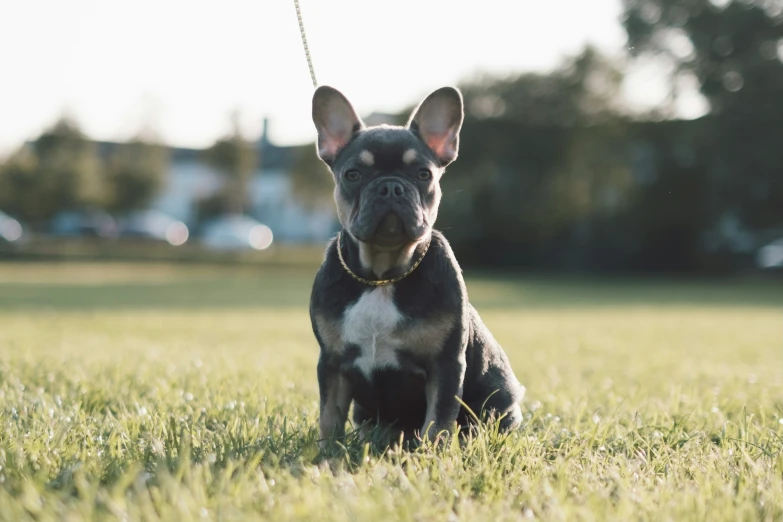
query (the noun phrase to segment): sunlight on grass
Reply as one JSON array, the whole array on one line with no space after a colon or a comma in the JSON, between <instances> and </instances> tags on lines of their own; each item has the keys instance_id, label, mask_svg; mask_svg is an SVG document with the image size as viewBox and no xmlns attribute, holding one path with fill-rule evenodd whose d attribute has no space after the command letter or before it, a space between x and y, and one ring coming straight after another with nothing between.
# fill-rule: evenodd
<instances>
[{"instance_id":1,"label":"sunlight on grass","mask_svg":"<svg viewBox=\"0 0 783 522\"><path fill-rule=\"evenodd\" d=\"M636 520L781 520L783 510L783 290L764 284L605 283L507 280L504 293L491 278L467 281L481 314L507 352L528 393L522 408L527 421L519 431L503 437L488 427L471 440L441 448L424 447L410 453L363 445L353 433L344 447L324 456L317 448L317 353L306 309L311 272L214 269L174 270L170 267L113 267L101 282L59 277L57 268L41 266L50 283L18 281L0 268L0 449L0 520L361 520Z\"/></svg>"}]
</instances>

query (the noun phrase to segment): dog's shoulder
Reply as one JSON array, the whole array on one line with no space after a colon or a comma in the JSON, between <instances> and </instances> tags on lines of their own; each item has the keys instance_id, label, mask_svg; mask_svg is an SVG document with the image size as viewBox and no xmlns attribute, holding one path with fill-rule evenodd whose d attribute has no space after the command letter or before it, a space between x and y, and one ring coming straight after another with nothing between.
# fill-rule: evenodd
<instances>
[{"instance_id":1,"label":"dog's shoulder","mask_svg":"<svg viewBox=\"0 0 783 522\"><path fill-rule=\"evenodd\" d=\"M361 294L363 289L361 284L346 276L337 252L337 240L335 236L329 242L326 249L324 259L316 274L311 293L310 302L311 315L316 312L328 315L339 315L349 303L356 300Z\"/></svg>"},{"instance_id":2,"label":"dog's shoulder","mask_svg":"<svg viewBox=\"0 0 783 522\"><path fill-rule=\"evenodd\" d=\"M433 230L430 246L427 254L422 263L421 270L422 278L428 283L436 286L440 291L447 290L460 293L465 293L464 281L462 275L462 270L453 252L449 243L443 234L439 231Z\"/></svg>"},{"instance_id":3,"label":"dog's shoulder","mask_svg":"<svg viewBox=\"0 0 783 522\"><path fill-rule=\"evenodd\" d=\"M311 304L317 301L319 297L323 294L325 289L334 284L339 280L340 274L339 270L340 268L336 262L336 238L332 238L327 245L323 260L316 274L311 292Z\"/></svg>"},{"instance_id":4,"label":"dog's shoulder","mask_svg":"<svg viewBox=\"0 0 783 522\"><path fill-rule=\"evenodd\" d=\"M428 275L433 278L452 278L456 276L461 277L463 273L448 241L441 232L433 229L430 249L434 255L433 257L434 263L433 270L429 271Z\"/></svg>"},{"instance_id":5,"label":"dog's shoulder","mask_svg":"<svg viewBox=\"0 0 783 522\"><path fill-rule=\"evenodd\" d=\"M395 300L404 312L410 317L427 317L444 312L460 314L467 302L467 294L461 270L446 238L438 231L433 230L431 242L428 251L418 268L408 277L396 285Z\"/></svg>"}]
</instances>

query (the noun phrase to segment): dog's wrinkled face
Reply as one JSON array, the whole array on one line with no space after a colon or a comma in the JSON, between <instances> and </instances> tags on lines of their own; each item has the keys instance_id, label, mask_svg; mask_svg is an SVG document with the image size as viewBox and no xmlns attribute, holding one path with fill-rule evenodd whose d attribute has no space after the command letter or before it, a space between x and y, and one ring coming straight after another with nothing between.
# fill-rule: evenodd
<instances>
[{"instance_id":1,"label":"dog's wrinkled face","mask_svg":"<svg viewBox=\"0 0 783 522\"><path fill-rule=\"evenodd\" d=\"M341 221L348 231L356 238L363 242L392 247L419 240L428 234L435 220L440 199L440 190L438 182L442 169L433 156L410 131L402 128L379 127L367 130L358 135L346 148L332 168L336 180L335 196Z\"/></svg>"},{"instance_id":2,"label":"dog's wrinkled face","mask_svg":"<svg viewBox=\"0 0 783 522\"><path fill-rule=\"evenodd\" d=\"M335 198L340 222L355 239L377 247L393 249L417 242L428 236L436 219L441 195L439 181L445 167L456 158L458 150L458 136L463 117L462 100L458 90L446 87L434 92L415 110L407 127L385 126L366 128L344 96L333 88L319 87L313 97L313 117L318 133L318 154L330 168L335 178Z\"/></svg>"}]
</instances>

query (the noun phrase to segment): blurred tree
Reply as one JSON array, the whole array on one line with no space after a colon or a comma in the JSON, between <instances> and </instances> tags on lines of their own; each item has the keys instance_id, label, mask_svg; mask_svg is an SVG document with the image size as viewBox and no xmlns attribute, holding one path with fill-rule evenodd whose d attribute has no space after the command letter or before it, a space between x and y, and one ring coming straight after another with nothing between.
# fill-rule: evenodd
<instances>
[{"instance_id":1,"label":"blurred tree","mask_svg":"<svg viewBox=\"0 0 783 522\"><path fill-rule=\"evenodd\" d=\"M11 213L25 220L38 219L35 208L36 204L38 159L31 145L25 145L15 152L0 166L0 209Z\"/></svg>"},{"instance_id":2,"label":"blurred tree","mask_svg":"<svg viewBox=\"0 0 783 522\"><path fill-rule=\"evenodd\" d=\"M233 131L227 136L218 140L209 148L205 152L205 160L222 174L224 184L220 193L207 199L211 201L209 205L203 201L199 203L199 213L200 219L213 215L223 213L244 213L248 202L247 190L249 180L258 165L258 151L254 143L245 139L242 135L239 127L238 114L232 116Z\"/></svg>"},{"instance_id":3,"label":"blurred tree","mask_svg":"<svg viewBox=\"0 0 783 522\"><path fill-rule=\"evenodd\" d=\"M557 251L549 246L575 240L572 236L590 234L589 223L592 218L626 205L631 181L622 137L625 125L617 99L623 77L618 65L588 46L579 56L566 59L562 65L548 74L529 73L502 79L485 78L462 86L466 109L459 160L449 168L443 182L444 197L438 225L448 229L448 234L465 262L517 265L550 264Z\"/></svg>"},{"instance_id":4,"label":"blurred tree","mask_svg":"<svg viewBox=\"0 0 783 522\"><path fill-rule=\"evenodd\" d=\"M149 139L139 137L129 142L117 145L109 155L106 166L107 197L106 206L108 210L120 213L144 207L160 189L169 163L169 157L167 148Z\"/></svg>"},{"instance_id":5,"label":"blurred tree","mask_svg":"<svg viewBox=\"0 0 783 522\"><path fill-rule=\"evenodd\" d=\"M535 126L559 125L568 126L600 123L616 117L619 112L617 101L623 75L617 64L601 54L589 45L579 55L566 59L562 65L549 73L527 73L508 78L484 78L461 85L468 117L476 119L499 118Z\"/></svg>"},{"instance_id":6,"label":"blurred tree","mask_svg":"<svg viewBox=\"0 0 783 522\"><path fill-rule=\"evenodd\" d=\"M710 158L705 190L709 192L705 205L713 223L730 214L750 228L783 226L783 178L780 174L780 166L783 162L783 96L783 0L623 0L625 11L624 23L633 55L664 55L675 64L675 76L692 75L698 80L701 92L709 102L714 116L707 137L712 145L705 153Z\"/></svg>"},{"instance_id":7,"label":"blurred tree","mask_svg":"<svg viewBox=\"0 0 783 522\"><path fill-rule=\"evenodd\" d=\"M753 113L775 111L780 112L783 107L780 97L783 85L783 0L623 0L625 14L623 22L628 35L630 49L634 55L656 54L665 56L676 64L676 75L693 74L698 80L702 94L708 99L714 113L736 110Z\"/></svg>"},{"instance_id":8,"label":"blurred tree","mask_svg":"<svg viewBox=\"0 0 783 522\"><path fill-rule=\"evenodd\" d=\"M628 161L627 142L624 135L627 131L626 126L619 123L577 128L569 133L562 160L542 182L542 196L532 204L534 225L540 236L555 237L569 230L575 231L578 236L584 236L590 233L589 227L593 221L613 216L627 208L630 203L634 186L631 169Z\"/></svg>"},{"instance_id":9,"label":"blurred tree","mask_svg":"<svg viewBox=\"0 0 783 522\"><path fill-rule=\"evenodd\" d=\"M100 160L94 143L86 138L73 121L63 118L33 142L23 147L12 156L0 170L0 206L37 227L43 226L46 221L61 211L92 206L102 206L105 195Z\"/></svg>"}]
</instances>

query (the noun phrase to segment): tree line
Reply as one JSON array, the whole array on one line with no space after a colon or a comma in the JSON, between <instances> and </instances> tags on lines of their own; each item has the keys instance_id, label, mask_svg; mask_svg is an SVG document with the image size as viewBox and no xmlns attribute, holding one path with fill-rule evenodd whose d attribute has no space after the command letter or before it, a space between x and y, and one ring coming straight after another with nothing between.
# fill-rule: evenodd
<instances>
[{"instance_id":1,"label":"tree line","mask_svg":"<svg viewBox=\"0 0 783 522\"><path fill-rule=\"evenodd\" d=\"M140 137L114 147L103 156L99 150L99 144L87 138L72 120L63 118L33 141L23 146L9 157L0 167L0 208L34 226L42 226L60 211L88 208L97 208L119 213L144 206L159 190L168 160L166 148L156 142Z\"/></svg>"},{"instance_id":2,"label":"tree line","mask_svg":"<svg viewBox=\"0 0 783 522\"><path fill-rule=\"evenodd\" d=\"M119 215L147 207L161 190L170 164L170 149L153 137L141 135L122 143L97 142L87 137L72 119L63 117L35 139L23 145L0 164L0 209L23 220L34 229L43 230L51 219L60 212L76 210L99 210ZM243 137L234 118L234 130L202 152L202 160L212 165L223 179L222 188L216 193L197 202L197 216L202 220L224 213L243 213L247 204L247 183L257 164L257 151L253 142Z\"/></svg>"},{"instance_id":3,"label":"tree line","mask_svg":"<svg viewBox=\"0 0 783 522\"><path fill-rule=\"evenodd\" d=\"M444 191L438 227L443 229L463 262L493 266L593 270L732 270L750 263L755 248L783 233L783 0L624 0L624 26L628 35L629 59L653 59L669 65L670 95L664 103L646 113L633 114L618 101L625 68L589 47L551 72L479 79L462 84L466 108L459 160L450 166L442 181ZM297 188L307 201L330 197L331 177L321 171L310 150L301 150L293 170ZM704 117L690 121L677 120L674 110L686 79L694 80L710 108ZM408 108L394 118L400 124L408 114Z\"/></svg>"},{"instance_id":4,"label":"tree line","mask_svg":"<svg viewBox=\"0 0 783 522\"><path fill-rule=\"evenodd\" d=\"M548 72L473 79L462 84L466 108L459 161L450 166L443 180L444 196L438 222L465 263L522 267L599 270L682 270L733 269L745 262L755 247L783 231L783 0L622 0L629 50L626 62L610 59L590 47ZM104 150L84 136L73 123L63 120L10 157L0 168L0 208L32 223L41 223L62 209L90 205L117 213L146 205L160 188L168 160L166 147L143 137ZM199 216L247 211L247 181L258 165L258 148L241 136L235 121L234 130L205 151L203 158L223 174L223 190L198 203ZM664 103L644 114L631 113L619 100L627 64L637 59L652 59L668 64L670 95ZM312 145L293 148L288 168L299 200L320 206L332 198L332 178L317 158ZM704 117L688 122L676 119L675 107L686 81L694 81L710 108ZM412 107L392 116L390 123L403 123Z\"/></svg>"}]
</instances>

